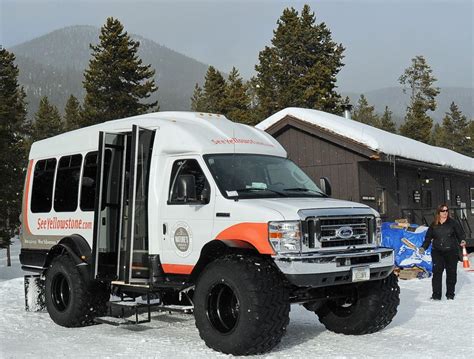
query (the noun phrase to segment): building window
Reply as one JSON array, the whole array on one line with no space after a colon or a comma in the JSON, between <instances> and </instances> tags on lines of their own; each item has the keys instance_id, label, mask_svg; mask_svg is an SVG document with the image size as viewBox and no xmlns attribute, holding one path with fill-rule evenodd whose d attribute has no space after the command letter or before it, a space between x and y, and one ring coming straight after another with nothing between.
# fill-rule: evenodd
<instances>
[{"instance_id":1,"label":"building window","mask_svg":"<svg viewBox=\"0 0 474 359\"><path fill-rule=\"evenodd\" d=\"M432 193L431 189L423 189L422 192L422 208L432 208Z\"/></svg>"},{"instance_id":2,"label":"building window","mask_svg":"<svg viewBox=\"0 0 474 359\"><path fill-rule=\"evenodd\" d=\"M78 154L77 155L65 156L61 157L59 161L58 166L54 198L54 208L56 212L72 212L77 209L78 201L79 178L82 160L82 155Z\"/></svg>"},{"instance_id":3,"label":"building window","mask_svg":"<svg viewBox=\"0 0 474 359\"><path fill-rule=\"evenodd\" d=\"M36 163L34 173L31 201L31 211L34 213L45 213L51 211L54 176L56 165L56 158L41 160Z\"/></svg>"},{"instance_id":4,"label":"building window","mask_svg":"<svg viewBox=\"0 0 474 359\"><path fill-rule=\"evenodd\" d=\"M470 202L471 210L471 214L474 214L474 187L471 187L470 190Z\"/></svg>"},{"instance_id":5,"label":"building window","mask_svg":"<svg viewBox=\"0 0 474 359\"><path fill-rule=\"evenodd\" d=\"M381 215L385 215L387 211L386 204L386 192L384 188L376 188L376 198L377 210L380 214Z\"/></svg>"}]
</instances>

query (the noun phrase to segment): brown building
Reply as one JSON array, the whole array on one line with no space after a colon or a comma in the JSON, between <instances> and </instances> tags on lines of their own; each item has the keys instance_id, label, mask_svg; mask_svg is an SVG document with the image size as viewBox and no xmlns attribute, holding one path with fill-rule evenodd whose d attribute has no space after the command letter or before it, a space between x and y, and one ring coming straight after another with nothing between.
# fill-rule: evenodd
<instances>
[{"instance_id":1,"label":"brown building","mask_svg":"<svg viewBox=\"0 0 474 359\"><path fill-rule=\"evenodd\" d=\"M392 221L398 218L407 218L411 223L428 224L432 221L435 208L442 203L447 203L452 210L451 215L459 220L474 246L474 159L443 148L430 146L420 142L341 117L314 110L289 108L279 112L260 123L257 127L266 131L276 138L288 152L288 156L302 168L316 181L321 177L328 177L332 185L332 197L364 203L379 211L384 221Z\"/></svg>"}]
</instances>

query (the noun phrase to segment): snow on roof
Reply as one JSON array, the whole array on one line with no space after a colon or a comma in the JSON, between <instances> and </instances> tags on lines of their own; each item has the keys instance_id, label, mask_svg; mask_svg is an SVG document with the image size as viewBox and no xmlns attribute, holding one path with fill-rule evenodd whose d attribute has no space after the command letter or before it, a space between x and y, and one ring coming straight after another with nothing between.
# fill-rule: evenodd
<instances>
[{"instance_id":1,"label":"snow on roof","mask_svg":"<svg viewBox=\"0 0 474 359\"><path fill-rule=\"evenodd\" d=\"M349 119L321 111L301 108L286 108L276 113L259 123L256 127L260 129L265 130L281 120L287 115L320 127L344 137L351 139L375 151L390 155L444 166L465 171L474 172L474 159L445 148L432 146L403 136L398 135Z\"/></svg>"}]
</instances>

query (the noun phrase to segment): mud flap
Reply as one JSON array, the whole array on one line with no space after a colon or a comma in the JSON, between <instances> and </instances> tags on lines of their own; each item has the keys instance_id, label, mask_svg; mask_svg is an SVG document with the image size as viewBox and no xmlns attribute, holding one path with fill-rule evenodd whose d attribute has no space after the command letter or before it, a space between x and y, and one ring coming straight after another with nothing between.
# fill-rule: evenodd
<instances>
[{"instance_id":1,"label":"mud flap","mask_svg":"<svg viewBox=\"0 0 474 359\"><path fill-rule=\"evenodd\" d=\"M25 310L28 312L42 312L46 311L45 296L45 281L41 279L39 275L25 275L24 278L25 302Z\"/></svg>"}]
</instances>

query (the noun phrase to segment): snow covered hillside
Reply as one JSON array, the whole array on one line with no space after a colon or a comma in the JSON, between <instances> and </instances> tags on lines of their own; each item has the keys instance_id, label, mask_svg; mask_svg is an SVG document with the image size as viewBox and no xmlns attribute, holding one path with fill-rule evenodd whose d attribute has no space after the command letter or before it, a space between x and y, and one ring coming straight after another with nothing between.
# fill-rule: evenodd
<instances>
[{"instance_id":1,"label":"snow covered hillside","mask_svg":"<svg viewBox=\"0 0 474 359\"><path fill-rule=\"evenodd\" d=\"M259 356L263 358L443 358L474 358L474 272L464 272L461 263L458 272L457 296L454 301L433 302L429 300L431 293L431 279L400 281L401 303L394 321L385 329L378 333L361 336L347 336L331 333L320 324L315 315L300 306L293 306L290 315L290 324L282 341L272 352ZM6 267L5 250L0 250L0 358L57 358L62 357L85 358L113 358L117 357L140 358L214 358L232 357L210 350L199 337L192 315L178 314L153 314L153 322L136 326L120 327L97 325L91 327L70 329L58 326L51 321L47 313L24 312L23 274L19 269L18 257L19 247L17 241L12 250L13 267ZM473 256L470 264L474 264Z\"/></svg>"}]
</instances>

